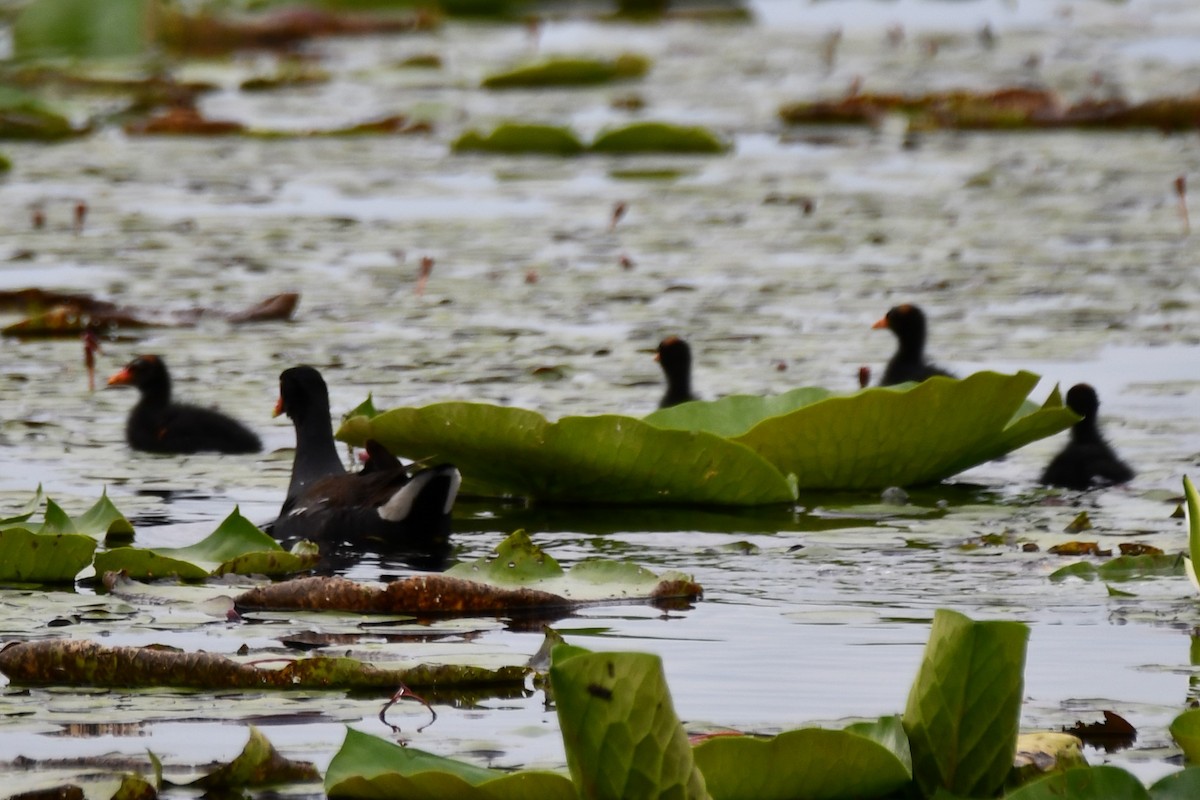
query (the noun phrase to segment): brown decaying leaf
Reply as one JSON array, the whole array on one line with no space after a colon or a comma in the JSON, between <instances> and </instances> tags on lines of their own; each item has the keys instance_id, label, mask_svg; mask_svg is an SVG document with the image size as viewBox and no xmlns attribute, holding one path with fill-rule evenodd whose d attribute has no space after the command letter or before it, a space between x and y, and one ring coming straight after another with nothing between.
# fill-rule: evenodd
<instances>
[{"instance_id":1,"label":"brown decaying leaf","mask_svg":"<svg viewBox=\"0 0 1200 800\"><path fill-rule=\"evenodd\" d=\"M299 301L299 293L284 293L273 296L245 309L230 312L218 309L197 307L166 311L159 309L124 307L86 295L52 292L39 289L24 289L12 291L0 291L0 309L24 308L30 317L3 328L2 335L18 337L65 337L82 335L84 331L106 332L121 328L130 329L153 327L192 327L205 317L219 317L235 324L290 319Z\"/></svg>"},{"instance_id":2,"label":"brown decaying leaf","mask_svg":"<svg viewBox=\"0 0 1200 800\"><path fill-rule=\"evenodd\" d=\"M311 762L293 761L283 757L257 729L252 727L250 740L237 758L190 784L211 791L232 790L248 787L268 786L277 784L321 781L321 774Z\"/></svg>"},{"instance_id":3,"label":"brown decaying leaf","mask_svg":"<svg viewBox=\"0 0 1200 800\"><path fill-rule=\"evenodd\" d=\"M373 15L331 12L313 8L287 8L248 18L219 18L210 14L191 16L180 13L165 14L160 24L160 35L163 42L173 49L187 53L213 54L248 48L263 49L285 48L308 39L318 37L414 32L431 30L439 24L439 17L422 9L406 15Z\"/></svg>"},{"instance_id":4,"label":"brown decaying leaf","mask_svg":"<svg viewBox=\"0 0 1200 800\"><path fill-rule=\"evenodd\" d=\"M72 784L62 786L49 789L43 789L11 795L6 800L85 800L85 794L81 788Z\"/></svg>"},{"instance_id":5,"label":"brown decaying leaf","mask_svg":"<svg viewBox=\"0 0 1200 800\"><path fill-rule=\"evenodd\" d=\"M180 105L167 108L155 115L148 118L129 123L125 127L125 133L132 135L155 135L220 136L246 132L246 127L241 123L229 120L212 120L205 117L194 107L187 105Z\"/></svg>"},{"instance_id":6,"label":"brown decaying leaf","mask_svg":"<svg viewBox=\"0 0 1200 800\"><path fill-rule=\"evenodd\" d=\"M789 104L780 109L780 116L786 122L797 124L875 124L886 114L896 112L908 114L919 121L920 127L972 130L1027 128L1151 128L1169 132L1200 128L1200 94L1159 98L1136 104L1117 99L1100 101L1086 100L1067 107L1052 91L1019 87L1006 87L991 92L947 91L916 95L855 93L840 99Z\"/></svg>"},{"instance_id":7,"label":"brown decaying leaf","mask_svg":"<svg viewBox=\"0 0 1200 800\"><path fill-rule=\"evenodd\" d=\"M1118 546L1121 555L1131 556L1154 555L1163 555L1164 551L1154 546L1135 542L1122 542Z\"/></svg>"},{"instance_id":8,"label":"brown decaying leaf","mask_svg":"<svg viewBox=\"0 0 1200 800\"><path fill-rule=\"evenodd\" d=\"M9 643L0 653L0 670L13 685L60 685L134 688L159 687L210 689L371 689L393 691L397 685L448 689L523 685L527 668L510 666L491 669L453 665L419 665L411 668L387 669L345 658L312 657L294 660L275 659L270 666L238 662L220 655L201 652L191 653L163 647L108 647L89 641L59 639Z\"/></svg>"},{"instance_id":9,"label":"brown decaying leaf","mask_svg":"<svg viewBox=\"0 0 1200 800\"><path fill-rule=\"evenodd\" d=\"M1086 744L1104 749L1107 753L1133 746L1137 738L1137 729L1126 720L1112 711L1103 710L1104 721L1086 724L1079 720L1072 728L1063 727L1062 731L1076 736Z\"/></svg>"},{"instance_id":10,"label":"brown decaying leaf","mask_svg":"<svg viewBox=\"0 0 1200 800\"><path fill-rule=\"evenodd\" d=\"M1107 557L1112 555L1112 550L1101 550L1097 542L1089 542L1073 541L1058 545L1049 548L1047 552L1057 555L1077 556L1088 555Z\"/></svg>"},{"instance_id":11,"label":"brown decaying leaf","mask_svg":"<svg viewBox=\"0 0 1200 800\"><path fill-rule=\"evenodd\" d=\"M438 574L404 578L382 586L360 583L340 577L312 577L295 579L252 589L236 598L235 603L239 611L260 610L332 610L358 613L409 614L432 616L548 610L616 602L612 600L575 601L552 593L525 588L510 589ZM693 581L661 581L647 599L657 603L674 599L694 600L702 594L702 588Z\"/></svg>"}]
</instances>

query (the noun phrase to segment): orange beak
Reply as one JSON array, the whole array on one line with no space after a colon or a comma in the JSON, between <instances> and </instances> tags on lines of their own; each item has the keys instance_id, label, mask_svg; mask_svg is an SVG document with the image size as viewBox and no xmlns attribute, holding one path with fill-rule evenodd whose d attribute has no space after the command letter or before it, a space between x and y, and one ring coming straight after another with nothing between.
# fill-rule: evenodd
<instances>
[{"instance_id":1,"label":"orange beak","mask_svg":"<svg viewBox=\"0 0 1200 800\"><path fill-rule=\"evenodd\" d=\"M111 386L118 385L127 385L133 383L133 376L129 369L126 367L111 375L107 380L107 385Z\"/></svg>"},{"instance_id":2,"label":"orange beak","mask_svg":"<svg viewBox=\"0 0 1200 800\"><path fill-rule=\"evenodd\" d=\"M886 316L877 321L872 325L872 329L882 329L888 327L888 321Z\"/></svg>"},{"instance_id":3,"label":"orange beak","mask_svg":"<svg viewBox=\"0 0 1200 800\"><path fill-rule=\"evenodd\" d=\"M284 403L281 395L277 400L273 410L272 417L275 418L279 416L284 413Z\"/></svg>"},{"instance_id":4,"label":"orange beak","mask_svg":"<svg viewBox=\"0 0 1200 800\"><path fill-rule=\"evenodd\" d=\"M653 357L653 359L657 362L661 362L660 353L656 351Z\"/></svg>"}]
</instances>

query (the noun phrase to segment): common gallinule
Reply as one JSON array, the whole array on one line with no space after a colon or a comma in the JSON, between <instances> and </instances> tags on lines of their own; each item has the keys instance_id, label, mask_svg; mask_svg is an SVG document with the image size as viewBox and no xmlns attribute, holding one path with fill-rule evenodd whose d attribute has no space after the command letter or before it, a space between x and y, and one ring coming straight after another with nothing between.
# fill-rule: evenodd
<instances>
[{"instance_id":1,"label":"common gallinule","mask_svg":"<svg viewBox=\"0 0 1200 800\"><path fill-rule=\"evenodd\" d=\"M666 408L698 399L691 390L691 354L689 345L683 340L673 335L662 340L656 349L655 360L659 362L667 382L667 389L659 404L659 408Z\"/></svg>"},{"instance_id":2,"label":"common gallinule","mask_svg":"<svg viewBox=\"0 0 1200 800\"><path fill-rule=\"evenodd\" d=\"M183 454L210 451L234 454L259 452L262 448L260 438L240 422L216 410L171 401L171 380L163 359L156 355L141 355L107 379L108 386L133 385L140 391L140 399L128 416L126 427L126 439L133 449L151 452Z\"/></svg>"},{"instance_id":3,"label":"common gallinule","mask_svg":"<svg viewBox=\"0 0 1200 800\"><path fill-rule=\"evenodd\" d=\"M1096 484L1122 483L1131 480L1136 473L1119 458L1100 432L1097 416L1099 405L1097 393L1089 384L1077 384L1067 392L1066 405L1083 418L1071 428L1069 443L1050 462L1041 476L1040 483L1072 489L1086 489Z\"/></svg>"},{"instance_id":4,"label":"common gallinule","mask_svg":"<svg viewBox=\"0 0 1200 800\"><path fill-rule=\"evenodd\" d=\"M404 465L376 441L368 442L369 461L361 472L347 473L337 455L330 418L327 386L317 370L306 365L285 370L280 377L280 395L275 414L285 413L293 420L297 441L288 493L271 533L277 538L290 540L302 538L353 544L372 542L391 547L444 543L450 532L450 514L462 477L453 465L445 464L420 470L410 476Z\"/></svg>"},{"instance_id":5,"label":"common gallinule","mask_svg":"<svg viewBox=\"0 0 1200 800\"><path fill-rule=\"evenodd\" d=\"M926 337L926 317L919 307L909 304L902 304L889 309L885 316L876 322L871 328L877 329L886 328L892 331L898 340L898 349L888 363L880 383L881 387L907 382L920 382L935 376L955 377L954 375L927 361L924 356Z\"/></svg>"}]
</instances>

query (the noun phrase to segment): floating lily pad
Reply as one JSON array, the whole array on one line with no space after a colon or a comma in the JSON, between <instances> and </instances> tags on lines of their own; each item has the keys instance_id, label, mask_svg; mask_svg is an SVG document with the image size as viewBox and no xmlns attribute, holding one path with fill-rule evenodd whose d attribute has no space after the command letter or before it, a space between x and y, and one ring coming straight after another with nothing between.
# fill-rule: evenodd
<instances>
[{"instance_id":1,"label":"floating lily pad","mask_svg":"<svg viewBox=\"0 0 1200 800\"><path fill-rule=\"evenodd\" d=\"M627 126L603 132L591 144L591 151L606 153L724 153L728 148L728 144L706 128L695 126L683 126L658 122L638 122Z\"/></svg>"},{"instance_id":2,"label":"floating lily pad","mask_svg":"<svg viewBox=\"0 0 1200 800\"><path fill-rule=\"evenodd\" d=\"M1058 582L1070 577L1076 577L1086 580L1102 579L1108 581L1123 581L1149 577L1176 576L1185 574L1185 557L1180 554L1160 554L1156 555L1120 556L1098 564L1087 562L1077 562L1054 571L1050 576L1051 581Z\"/></svg>"},{"instance_id":3,"label":"floating lily pad","mask_svg":"<svg viewBox=\"0 0 1200 800\"><path fill-rule=\"evenodd\" d=\"M565 502L754 505L791 501L794 493L782 474L748 448L709 433L660 429L635 418L619 416L566 417L553 424L536 412L487 404L454 402L385 411L362 425L357 417L341 427L338 436L359 447L370 437L401 456L416 459L432 458L457 464L470 490L530 496L542 501Z\"/></svg>"},{"instance_id":4,"label":"floating lily pad","mask_svg":"<svg viewBox=\"0 0 1200 800\"><path fill-rule=\"evenodd\" d=\"M78 574L90 564L97 544L95 540L88 536L72 533L42 534L18 526L0 530L0 581L8 583L71 583Z\"/></svg>"},{"instance_id":5,"label":"floating lily pad","mask_svg":"<svg viewBox=\"0 0 1200 800\"><path fill-rule=\"evenodd\" d=\"M545 125L523 124L505 124L499 126L486 136L475 131L468 131L455 140L451 146L453 152L467 152L476 151L509 154L541 154L565 156L578 154L584 151L584 146L573 131L568 128Z\"/></svg>"},{"instance_id":6,"label":"floating lily pad","mask_svg":"<svg viewBox=\"0 0 1200 800\"><path fill-rule=\"evenodd\" d=\"M843 798L869 798L890 796L911 781L911 765L908 761L907 741L900 729L897 739L903 742L902 757L877 741L850 730L831 730L807 728L785 732L773 737L733 736L713 737L699 744L694 751L697 765L704 776L707 789L714 800L789 800L800 796L808 800L839 800ZM886 724L899 730L900 720L893 716Z\"/></svg>"},{"instance_id":7,"label":"floating lily pad","mask_svg":"<svg viewBox=\"0 0 1200 800\"><path fill-rule=\"evenodd\" d=\"M48 107L32 95L9 86L0 86L0 139L31 140L57 140L76 135L85 131L76 130L67 118Z\"/></svg>"},{"instance_id":8,"label":"floating lily pad","mask_svg":"<svg viewBox=\"0 0 1200 800\"><path fill-rule=\"evenodd\" d=\"M146 51L154 35L154 15L157 4L148 0L33 0L23 6L12 27L14 55L18 58L54 58L63 57L82 58L138 55Z\"/></svg>"},{"instance_id":9,"label":"floating lily pad","mask_svg":"<svg viewBox=\"0 0 1200 800\"><path fill-rule=\"evenodd\" d=\"M766 419L733 440L747 445L786 474L795 475L799 489L863 489L913 485L935 482L1069 427L1079 419L1054 392L1040 409L1023 403L1039 379L1027 371L1009 376L982 371L961 380L937 377L915 385L871 389L808 404L790 413Z\"/></svg>"},{"instance_id":10,"label":"floating lily pad","mask_svg":"<svg viewBox=\"0 0 1200 800\"><path fill-rule=\"evenodd\" d=\"M292 552L285 551L275 540L257 528L235 509L214 532L196 544L180 548L143 549L128 547L116 548L97 555L94 565L98 574L123 570L134 579L150 579L176 576L183 580L202 580L208 577L227 573L244 574L285 575L311 568L319 560L319 554L310 546L299 547Z\"/></svg>"},{"instance_id":11,"label":"floating lily pad","mask_svg":"<svg viewBox=\"0 0 1200 800\"><path fill-rule=\"evenodd\" d=\"M934 482L1070 426L1078 419L1054 391L1041 408L1024 400L1039 378L1024 371L1012 377L984 371L962 380L936 378L918 385L871 389L836 398L821 388L803 388L772 398L735 397L690 403L653 413L641 421L621 416L567 417L554 424L532 411L484 404L446 403L387 411L370 418L355 417L343 424L338 437L357 446L372 438L407 458L454 461L472 490L522 495L545 501L570 502L750 505L789 501L795 497L784 475L791 475L799 489L861 489Z\"/></svg>"},{"instance_id":12,"label":"floating lily pad","mask_svg":"<svg viewBox=\"0 0 1200 800\"><path fill-rule=\"evenodd\" d=\"M575 800L579 796L569 777L555 773L539 771L508 772L484 768L439 756L411 747L405 747L347 728L346 739L330 763L325 776L325 792L332 798L359 798L366 800L381 798L409 798L413 800L440 800L445 797L466 800L530 800L534 798L550 800Z\"/></svg>"},{"instance_id":13,"label":"floating lily pad","mask_svg":"<svg viewBox=\"0 0 1200 800\"><path fill-rule=\"evenodd\" d=\"M1200 563L1200 496L1189 476L1184 476L1183 485L1185 493L1184 514L1189 533L1189 556L1184 559L1185 572L1195 589L1200 593L1200 579L1196 572L1196 565Z\"/></svg>"},{"instance_id":14,"label":"floating lily pad","mask_svg":"<svg viewBox=\"0 0 1200 800\"><path fill-rule=\"evenodd\" d=\"M485 78L482 84L484 88L497 89L527 87L590 85L644 76L650 65L648 58L632 54L623 54L614 59L553 58Z\"/></svg>"},{"instance_id":15,"label":"floating lily pad","mask_svg":"<svg viewBox=\"0 0 1200 800\"><path fill-rule=\"evenodd\" d=\"M1096 766L1092 767L1079 767L1046 776L1005 795L1005 800L1102 800L1150 800L1151 795L1135 776L1123 769L1112 766Z\"/></svg>"}]
</instances>

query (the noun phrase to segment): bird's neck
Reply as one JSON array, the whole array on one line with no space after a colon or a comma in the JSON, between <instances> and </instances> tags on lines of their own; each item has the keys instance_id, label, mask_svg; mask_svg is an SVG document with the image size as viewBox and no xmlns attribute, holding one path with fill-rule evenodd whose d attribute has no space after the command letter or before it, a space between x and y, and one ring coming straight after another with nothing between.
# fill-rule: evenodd
<instances>
[{"instance_id":1,"label":"bird's neck","mask_svg":"<svg viewBox=\"0 0 1200 800\"><path fill-rule=\"evenodd\" d=\"M333 435L332 426L328 412L314 414L302 424L296 424L296 446L293 464L292 476L288 491L288 498L296 497L309 483L330 475L345 473L345 469L338 454Z\"/></svg>"}]
</instances>

